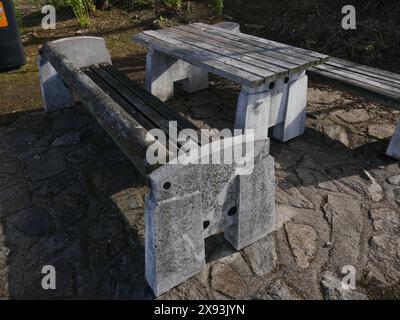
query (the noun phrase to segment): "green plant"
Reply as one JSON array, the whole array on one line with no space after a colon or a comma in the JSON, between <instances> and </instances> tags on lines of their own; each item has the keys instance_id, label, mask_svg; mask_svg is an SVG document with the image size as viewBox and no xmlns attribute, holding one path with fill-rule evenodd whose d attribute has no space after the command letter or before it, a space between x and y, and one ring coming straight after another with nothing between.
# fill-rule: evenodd
<instances>
[{"instance_id":1,"label":"green plant","mask_svg":"<svg viewBox=\"0 0 400 320\"><path fill-rule=\"evenodd\" d=\"M224 7L224 0L215 0L214 5L216 11L218 15L221 15Z\"/></svg>"},{"instance_id":2,"label":"green plant","mask_svg":"<svg viewBox=\"0 0 400 320\"><path fill-rule=\"evenodd\" d=\"M15 7L15 11L18 25L21 36L24 32L24 28L22 20L23 20L23 15L21 11L20 11L18 7Z\"/></svg>"},{"instance_id":3,"label":"green plant","mask_svg":"<svg viewBox=\"0 0 400 320\"><path fill-rule=\"evenodd\" d=\"M90 18L89 15L90 11L94 11L95 10L95 6L93 2L93 0L66 0L68 5L71 7L74 13L78 20L81 27L85 27L89 26L90 22Z\"/></svg>"},{"instance_id":4,"label":"green plant","mask_svg":"<svg viewBox=\"0 0 400 320\"><path fill-rule=\"evenodd\" d=\"M182 4L182 0L163 0L163 2L164 6L168 8L169 9L178 9L180 8Z\"/></svg>"}]
</instances>

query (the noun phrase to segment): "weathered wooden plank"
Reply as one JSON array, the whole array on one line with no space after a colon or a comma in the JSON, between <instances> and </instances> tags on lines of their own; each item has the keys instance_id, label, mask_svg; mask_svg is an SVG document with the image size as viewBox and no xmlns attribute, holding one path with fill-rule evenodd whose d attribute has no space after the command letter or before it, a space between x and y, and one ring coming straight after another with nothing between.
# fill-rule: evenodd
<instances>
[{"instance_id":1,"label":"weathered wooden plank","mask_svg":"<svg viewBox=\"0 0 400 320\"><path fill-rule=\"evenodd\" d=\"M144 180L147 180L148 173L155 169L155 166L151 166L147 163L146 158L147 143L146 138L147 130L100 88L82 71L77 68L63 53L58 50L56 44L48 43L42 47L41 54L46 57L65 82L70 89L76 93L79 98L84 104L88 110L119 146L133 163Z\"/></svg>"},{"instance_id":2,"label":"weathered wooden plank","mask_svg":"<svg viewBox=\"0 0 400 320\"><path fill-rule=\"evenodd\" d=\"M200 129L196 126L167 105L141 87L136 83L130 79L124 74L108 64L100 64L99 66L105 70L111 75L112 75L121 82L121 84L125 86L135 94L141 99L147 103L149 107L153 108L157 112L164 116L168 121L177 121L177 126L179 130L189 129L193 129L201 135Z\"/></svg>"},{"instance_id":3,"label":"weathered wooden plank","mask_svg":"<svg viewBox=\"0 0 400 320\"><path fill-rule=\"evenodd\" d=\"M244 69L248 71L261 77L268 78L274 73L281 74L282 77L288 73L287 69L280 68L276 68L274 71L269 68L261 68L262 61L258 64L251 63L252 61L247 61L243 59L237 54L222 47L217 47L201 40L197 38L197 40L187 36L178 30L163 30L157 32L159 33L192 46L193 46L196 51L198 48L203 49L222 56L226 57L218 61L230 61L227 63L232 63L239 68L243 70ZM275 67L270 65L266 67Z\"/></svg>"},{"instance_id":4,"label":"weathered wooden plank","mask_svg":"<svg viewBox=\"0 0 400 320\"><path fill-rule=\"evenodd\" d=\"M269 49L274 49L278 52L285 52L289 55L311 61L315 65L325 62L329 60L329 56L313 51L284 44L270 40L242 33L236 33L228 30L224 30L213 26L201 23L194 23L189 26L197 26L203 28L208 29L208 32L213 33L219 34L228 38L234 40L252 45Z\"/></svg>"},{"instance_id":5,"label":"weathered wooden plank","mask_svg":"<svg viewBox=\"0 0 400 320\"><path fill-rule=\"evenodd\" d=\"M139 112L135 107L130 104L122 97L108 83L93 71L91 67L86 67L81 69L91 80L109 96L119 105L127 112L139 122L147 131L156 128L156 125L150 121Z\"/></svg>"},{"instance_id":6,"label":"weathered wooden plank","mask_svg":"<svg viewBox=\"0 0 400 320\"><path fill-rule=\"evenodd\" d=\"M155 128L163 130L168 137L169 129L169 120L167 119L148 105L148 104L138 97L131 91L123 85L115 78L102 68L90 68L94 72L115 90L132 106L145 117L149 121L153 123ZM173 140L175 138L171 136L170 138L177 146L179 141Z\"/></svg>"},{"instance_id":7,"label":"weathered wooden plank","mask_svg":"<svg viewBox=\"0 0 400 320\"><path fill-rule=\"evenodd\" d=\"M221 46L220 42L204 37L198 36L198 35L174 28L174 30L164 29L166 30L157 31L169 36L173 38L193 45L194 46L203 48L203 49L224 55L232 59L236 60L267 70L281 74L286 74L288 73L287 69L293 67L297 67L297 65L288 63L287 68L283 68L275 64L268 62L268 58L262 55L259 55L259 59L255 59L253 55L247 54L241 54L245 50L233 47L225 46Z\"/></svg>"},{"instance_id":8,"label":"weathered wooden plank","mask_svg":"<svg viewBox=\"0 0 400 320\"><path fill-rule=\"evenodd\" d=\"M201 28L191 25L186 26L178 26L168 30L175 32L179 35L179 30L182 32L190 33L190 37L195 38L199 41L210 43L218 46L222 49L228 49L232 52L240 53L251 58L256 59L257 62L262 61L272 64L281 68L287 69L293 72L299 72L311 65L311 61L293 56L286 53L282 53L274 51L275 48L268 49L257 47L236 40L232 40L224 36L209 32ZM241 57L236 54L230 55L237 58Z\"/></svg>"},{"instance_id":9,"label":"weathered wooden plank","mask_svg":"<svg viewBox=\"0 0 400 320\"><path fill-rule=\"evenodd\" d=\"M193 52L193 47L187 45L176 41L177 44L172 44L164 40L162 40L157 37L145 33L141 33L134 36L133 40L145 46L159 51L163 53L182 60L204 69L210 72L235 82L241 84L251 87L259 86L265 82L265 79L243 70L231 66L219 61L214 60L212 56L207 56L199 52ZM270 77L271 81L275 80L278 76L274 75Z\"/></svg>"},{"instance_id":10,"label":"weathered wooden plank","mask_svg":"<svg viewBox=\"0 0 400 320\"><path fill-rule=\"evenodd\" d=\"M329 72L333 74L357 81L362 85L363 84L367 84L376 88L382 91L383 90L394 95L399 95L400 97L400 89L392 86L379 83L375 81L369 77L361 74L349 72L349 71L337 68L332 66L321 65L316 67L315 68L315 69L324 71Z\"/></svg>"},{"instance_id":11,"label":"weathered wooden plank","mask_svg":"<svg viewBox=\"0 0 400 320\"><path fill-rule=\"evenodd\" d=\"M346 70L350 72L357 73L367 76L374 80L378 82L389 83L393 84L395 87L400 86L400 75L387 71L369 67L348 61L343 60L335 58L331 58L325 65L331 66Z\"/></svg>"},{"instance_id":12,"label":"weathered wooden plank","mask_svg":"<svg viewBox=\"0 0 400 320\"><path fill-rule=\"evenodd\" d=\"M356 80L348 78L322 70L319 70L315 68L308 69L309 76L316 81L325 83L357 95L363 96L367 98L371 99L389 107L400 110L400 97L392 92L388 92L366 83L362 83Z\"/></svg>"},{"instance_id":13,"label":"weathered wooden plank","mask_svg":"<svg viewBox=\"0 0 400 320\"><path fill-rule=\"evenodd\" d=\"M255 71L254 67L246 63L241 62L230 57L222 55L218 53L212 52L208 50L197 47L192 44L178 40L166 34L161 31L145 31L143 33L165 41L178 47L183 46L192 52L196 52L200 53L208 59L212 59L212 61L218 61L242 71L245 71L256 76L266 78L277 76L274 72L257 68ZM256 72L262 73L262 75L257 74Z\"/></svg>"},{"instance_id":14,"label":"weathered wooden plank","mask_svg":"<svg viewBox=\"0 0 400 320\"><path fill-rule=\"evenodd\" d=\"M175 111L170 108L164 103L146 91L146 90L130 79L124 74L108 64L100 64L99 67L103 69L107 72L122 84L125 88L129 90L139 98L149 107L153 109L158 113L170 121L177 121L178 125L178 128L182 129L189 128L196 130L198 129L196 126L181 116Z\"/></svg>"}]
</instances>

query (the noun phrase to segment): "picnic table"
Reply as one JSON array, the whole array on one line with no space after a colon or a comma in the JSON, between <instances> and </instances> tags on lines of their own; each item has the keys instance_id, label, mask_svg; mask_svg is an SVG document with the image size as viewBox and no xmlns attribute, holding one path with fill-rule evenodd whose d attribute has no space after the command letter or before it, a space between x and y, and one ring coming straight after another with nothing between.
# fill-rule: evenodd
<instances>
[{"instance_id":1,"label":"picnic table","mask_svg":"<svg viewBox=\"0 0 400 320\"><path fill-rule=\"evenodd\" d=\"M146 89L165 102L174 96L174 82L183 80L183 87L188 93L208 88L208 74L212 73L241 85L236 113L235 128L244 129L254 129L255 135L263 138L268 137L268 128L273 127L273 136L280 141L287 141L303 133L305 129L305 125L308 79L306 73L307 68L314 67L329 60L327 55L226 29L217 26L200 23L194 23L188 25L153 31L144 31L132 37L134 41L148 48L146 67Z\"/></svg>"}]
</instances>

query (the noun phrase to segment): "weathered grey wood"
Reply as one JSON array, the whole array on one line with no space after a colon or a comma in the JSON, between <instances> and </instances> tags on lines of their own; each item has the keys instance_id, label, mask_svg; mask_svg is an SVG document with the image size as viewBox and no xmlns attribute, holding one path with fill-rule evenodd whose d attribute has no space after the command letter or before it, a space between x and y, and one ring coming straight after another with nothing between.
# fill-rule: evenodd
<instances>
[{"instance_id":1,"label":"weathered grey wood","mask_svg":"<svg viewBox=\"0 0 400 320\"><path fill-rule=\"evenodd\" d=\"M284 44L258 37L242 33L237 33L219 28L214 27L214 26L201 23L194 23L193 26L198 26L202 28L208 29L208 32L212 33L221 34L226 37L230 39L245 43L258 47L269 49L274 49L278 52L285 52L289 55L311 61L317 64L328 61L329 60L329 56L313 51Z\"/></svg>"},{"instance_id":2,"label":"weathered grey wood","mask_svg":"<svg viewBox=\"0 0 400 320\"><path fill-rule=\"evenodd\" d=\"M352 66L347 66L340 64L336 63L334 60L327 63L323 65L329 68L334 68L348 72L365 77L377 83L388 85L394 88L400 89L400 80L396 80L388 77L386 77L383 75L370 73L370 72L357 69Z\"/></svg>"},{"instance_id":3,"label":"weathered grey wood","mask_svg":"<svg viewBox=\"0 0 400 320\"><path fill-rule=\"evenodd\" d=\"M163 115L168 119L173 121L177 121L178 128L181 130L185 129L190 128L197 131L199 129L194 124L187 120L182 116L178 114L175 110L173 110L154 96L149 93L135 82L126 77L126 75L114 68L108 64L100 64L99 66L105 70L116 78L130 90L144 101L152 108L162 115Z\"/></svg>"},{"instance_id":4,"label":"weathered grey wood","mask_svg":"<svg viewBox=\"0 0 400 320\"><path fill-rule=\"evenodd\" d=\"M261 48L257 48L251 45L246 44L239 41L233 40L218 34L214 34L192 25L185 26L177 26L172 30L170 29L166 31L175 32L177 35L184 34L193 39L215 45L217 44L220 48L230 50L231 52L242 53L244 57L254 53L258 60L266 62L284 69L302 65L308 64L308 61L303 59L299 59L286 54L279 53L272 50ZM241 57L241 55L237 55L235 56Z\"/></svg>"},{"instance_id":5,"label":"weathered grey wood","mask_svg":"<svg viewBox=\"0 0 400 320\"><path fill-rule=\"evenodd\" d=\"M91 80L109 96L128 113L133 117L148 131L152 129L156 128L156 125L139 112L136 108L124 99L121 95L116 92L114 88L96 73L90 67L86 67L81 69Z\"/></svg>"},{"instance_id":6,"label":"weathered grey wood","mask_svg":"<svg viewBox=\"0 0 400 320\"><path fill-rule=\"evenodd\" d=\"M273 48L266 49L247 44L237 40L232 40L222 34L208 32L201 28L191 25L186 26L178 26L173 29L168 31L175 32L179 36L179 31L189 33L191 37L203 42L217 44L222 49L228 49L232 52L240 53L243 55L233 55L233 57L238 58L245 56L272 64L281 68L290 70L296 72L303 70L311 65L311 61L293 56L287 53L276 52ZM232 56L232 53L227 55Z\"/></svg>"},{"instance_id":7,"label":"weathered grey wood","mask_svg":"<svg viewBox=\"0 0 400 320\"><path fill-rule=\"evenodd\" d=\"M353 79L324 70L314 68L308 69L308 73L313 80L322 82L352 93L356 95L360 95L368 98L383 104L389 107L400 110L400 96L391 91L385 90L376 86Z\"/></svg>"},{"instance_id":8,"label":"weathered grey wood","mask_svg":"<svg viewBox=\"0 0 400 320\"><path fill-rule=\"evenodd\" d=\"M376 87L380 91L386 92L389 94L400 95L400 89L392 86L381 83L376 81L372 78L368 76L352 72L351 70L347 70L336 68L338 67L323 65L318 66L314 69L325 71L337 75L342 76L346 78L358 81L362 85L370 85Z\"/></svg>"},{"instance_id":9,"label":"weathered grey wood","mask_svg":"<svg viewBox=\"0 0 400 320\"><path fill-rule=\"evenodd\" d=\"M176 39L169 34L167 34L169 30L163 30L159 31L144 31L143 33L154 37L167 42L180 48L184 48L193 52L199 53L208 60L214 61L221 62L226 65L233 67L243 72L246 72L254 76L258 76L256 72L259 71L249 71L248 69L254 67L254 66L248 64L234 59L228 56L225 56L219 53L212 52L207 49L203 49L190 43L181 41ZM258 77L274 77L275 73L271 71L264 70L262 71L263 75ZM189 55L187 62L193 63L193 60L191 60Z\"/></svg>"},{"instance_id":10,"label":"weathered grey wood","mask_svg":"<svg viewBox=\"0 0 400 320\"><path fill-rule=\"evenodd\" d=\"M157 31L177 40L182 41L195 47L199 47L205 50L213 52L230 58L248 64L255 66L259 68L279 73L285 73L287 70L274 64L267 62L267 58L261 55L259 55L263 58L256 60L248 55L241 54L245 50L241 50L234 47L225 46L224 44L215 39L212 39L194 34L180 29L180 27L177 27L172 30L164 29L166 30ZM289 63L289 67L294 67L295 65Z\"/></svg>"},{"instance_id":11,"label":"weathered grey wood","mask_svg":"<svg viewBox=\"0 0 400 320\"><path fill-rule=\"evenodd\" d=\"M381 78L383 79L387 79L394 82L399 83L400 83L400 75L389 71L371 67L363 65L346 60L333 57L329 59L329 61L325 63L329 65L331 64L336 66L340 66L347 70L352 70L352 71L369 75L373 77L382 76Z\"/></svg>"},{"instance_id":12,"label":"weathered grey wood","mask_svg":"<svg viewBox=\"0 0 400 320\"><path fill-rule=\"evenodd\" d=\"M63 53L58 50L57 46L51 43L46 43L43 47L41 52L50 62L71 90L76 93L80 100L85 102L84 104L88 110L119 146L133 163L144 180L147 180L147 174L156 168L148 165L146 159L146 151L147 147L146 136L147 132L139 122L138 122L109 96L94 83L84 72L79 69L71 62L67 58Z\"/></svg>"},{"instance_id":13,"label":"weathered grey wood","mask_svg":"<svg viewBox=\"0 0 400 320\"><path fill-rule=\"evenodd\" d=\"M186 33L180 30L163 30L157 32L162 34L186 44L193 46L194 50L203 49L208 51L225 57L225 61L230 61L227 63L229 64L257 75L261 77L268 78L274 73L283 74L281 75L287 74L287 70L282 68L278 68L275 66L270 64L263 68L262 62L256 64L252 61L245 60L242 55L238 55L236 51L230 51L222 46L217 47L215 43L214 44L207 42L205 38L198 37L189 33ZM222 59L218 61L224 61Z\"/></svg>"},{"instance_id":14,"label":"weathered grey wood","mask_svg":"<svg viewBox=\"0 0 400 320\"><path fill-rule=\"evenodd\" d=\"M213 59L213 55L208 55L208 56L198 52L193 52L193 47L170 39L177 44L171 44L171 43L149 34L148 33L141 33L134 36L134 40L143 45L180 59L196 66L201 67L212 73L240 84L252 87L260 85L264 83L265 79L243 70L237 68L220 61ZM271 75L272 79L276 78L276 75Z\"/></svg>"}]
</instances>

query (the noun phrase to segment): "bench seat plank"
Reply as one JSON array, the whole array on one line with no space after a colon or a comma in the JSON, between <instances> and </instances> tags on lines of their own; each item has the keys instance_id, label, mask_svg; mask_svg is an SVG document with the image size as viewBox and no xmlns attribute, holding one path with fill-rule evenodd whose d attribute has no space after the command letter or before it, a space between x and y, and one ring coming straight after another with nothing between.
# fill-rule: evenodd
<instances>
[{"instance_id":1,"label":"bench seat plank","mask_svg":"<svg viewBox=\"0 0 400 320\"><path fill-rule=\"evenodd\" d=\"M379 90L386 92L390 95L394 95L395 96L400 95L400 88L395 87L389 84L385 84L375 80L376 79L361 74L355 73L350 70L341 69L333 66L322 65L315 67L315 69L331 73L340 76L344 77L343 81L348 81L345 79L351 79L359 82L360 86L369 85L376 87L378 91Z\"/></svg>"},{"instance_id":2,"label":"bench seat plank","mask_svg":"<svg viewBox=\"0 0 400 320\"><path fill-rule=\"evenodd\" d=\"M343 60L335 59L331 59L335 64L338 60L338 66L327 63L320 66L314 67L309 69L308 72L311 78L328 84L350 92L354 94L363 96L383 104L389 107L400 110L400 89L395 82L392 85L392 79L395 78L394 73L388 73L391 77L386 80L383 79L385 72L374 68L366 67L349 62L345 64L342 63Z\"/></svg>"}]
</instances>

